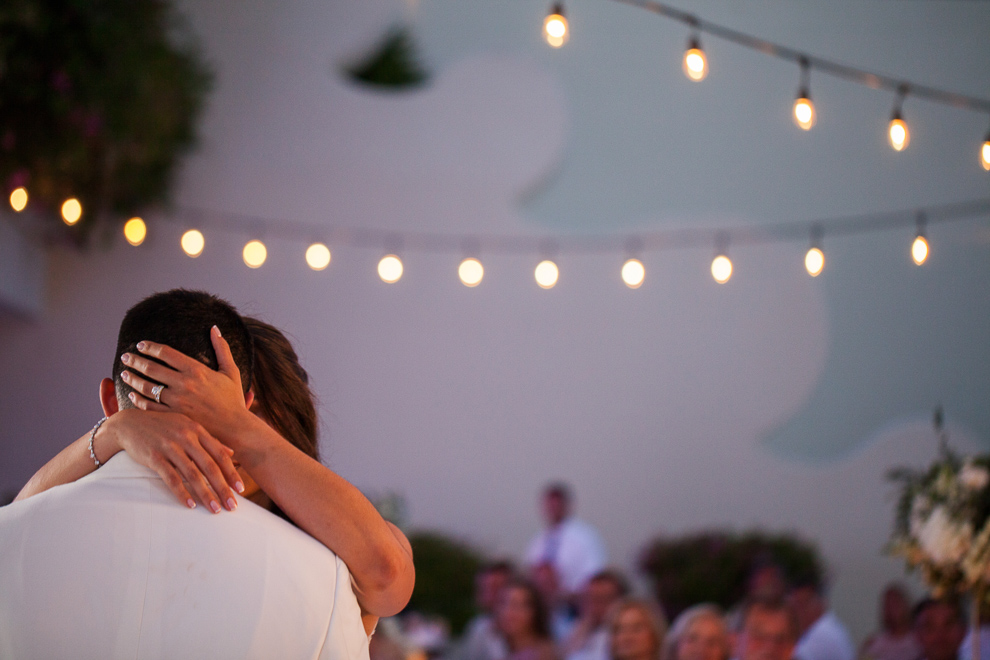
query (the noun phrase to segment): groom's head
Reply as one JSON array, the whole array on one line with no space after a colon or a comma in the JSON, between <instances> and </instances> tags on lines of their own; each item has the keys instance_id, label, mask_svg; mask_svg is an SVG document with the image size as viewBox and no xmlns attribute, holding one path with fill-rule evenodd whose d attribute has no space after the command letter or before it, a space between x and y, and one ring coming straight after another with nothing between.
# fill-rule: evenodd
<instances>
[{"instance_id":1,"label":"groom's head","mask_svg":"<svg viewBox=\"0 0 990 660\"><path fill-rule=\"evenodd\" d=\"M134 407L127 396L132 390L121 378L124 367L120 359L123 352L137 353L136 344L141 341L150 341L166 345L200 361L216 371L218 367L217 357L211 342L210 331L213 325L218 326L224 339L228 342L234 360L239 369L244 393L249 389L252 378L253 351L250 333L238 312L226 301L205 292L176 289L155 294L134 305L126 314L121 323L112 371L117 400L120 408Z\"/></svg>"}]
</instances>

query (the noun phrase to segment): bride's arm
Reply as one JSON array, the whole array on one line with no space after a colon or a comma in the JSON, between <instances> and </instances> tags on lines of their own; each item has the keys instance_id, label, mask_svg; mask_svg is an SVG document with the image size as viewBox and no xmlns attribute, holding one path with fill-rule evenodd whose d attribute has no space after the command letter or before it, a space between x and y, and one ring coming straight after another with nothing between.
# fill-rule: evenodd
<instances>
[{"instance_id":1,"label":"bride's arm","mask_svg":"<svg viewBox=\"0 0 990 660\"><path fill-rule=\"evenodd\" d=\"M190 489L201 503L217 513L222 503L225 508L232 510L230 503L237 503L230 486L243 490L243 486L230 458L231 451L210 435L200 426L183 415L171 413L150 413L134 409L126 409L110 415L99 427L93 439L93 451L102 464L120 451L126 451L135 461L156 471L180 502L191 508L196 507ZM91 431L65 448L34 474L14 500L25 499L55 486L73 482L95 470L96 466L89 449Z\"/></svg>"},{"instance_id":2,"label":"bride's arm","mask_svg":"<svg viewBox=\"0 0 990 660\"><path fill-rule=\"evenodd\" d=\"M260 418L248 411L244 401L239 373L226 343L214 328L212 336L220 367L217 372L166 346L145 341L138 345L141 353L157 358L170 367L163 366L136 354L126 354L127 382L141 395L131 398L138 407L150 411L177 411L202 424L210 434L234 450L234 457L261 488L296 524L338 555L347 565L353 578L358 601L366 613L375 616L391 616L403 610L411 595L415 576L410 544L400 530L386 522L367 498L353 485L291 444ZM139 374L166 385L159 404L150 399L152 384Z\"/></svg>"}]
</instances>

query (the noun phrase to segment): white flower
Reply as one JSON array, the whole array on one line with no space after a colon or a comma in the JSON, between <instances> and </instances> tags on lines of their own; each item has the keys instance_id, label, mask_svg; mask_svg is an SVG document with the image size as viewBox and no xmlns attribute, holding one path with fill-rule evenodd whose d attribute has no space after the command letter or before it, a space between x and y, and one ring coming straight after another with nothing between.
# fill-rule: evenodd
<instances>
[{"instance_id":1,"label":"white flower","mask_svg":"<svg viewBox=\"0 0 990 660\"><path fill-rule=\"evenodd\" d=\"M936 506L918 530L917 537L921 547L934 563L939 564L958 563L968 552L973 534L972 526L969 522L957 524L953 521L944 507Z\"/></svg>"},{"instance_id":2,"label":"white flower","mask_svg":"<svg viewBox=\"0 0 990 660\"><path fill-rule=\"evenodd\" d=\"M958 478L962 485L968 490L977 491L984 489L990 482L990 473L986 468L974 465L968 461L961 469L959 473Z\"/></svg>"}]
</instances>

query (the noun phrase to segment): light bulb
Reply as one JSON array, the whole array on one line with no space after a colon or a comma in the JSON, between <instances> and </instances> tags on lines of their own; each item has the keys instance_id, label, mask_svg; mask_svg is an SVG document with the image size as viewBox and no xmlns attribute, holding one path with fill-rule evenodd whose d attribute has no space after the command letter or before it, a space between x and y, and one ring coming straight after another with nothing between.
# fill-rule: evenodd
<instances>
[{"instance_id":1,"label":"light bulb","mask_svg":"<svg viewBox=\"0 0 990 660\"><path fill-rule=\"evenodd\" d=\"M466 258L460 264L458 270L458 274L461 281L464 285L470 288L477 286L483 280L484 270L482 264L477 258Z\"/></svg>"},{"instance_id":2,"label":"light bulb","mask_svg":"<svg viewBox=\"0 0 990 660\"><path fill-rule=\"evenodd\" d=\"M712 277L720 284L726 283L731 277L732 273L732 262L726 255L720 254L713 259L711 266Z\"/></svg>"},{"instance_id":3,"label":"light bulb","mask_svg":"<svg viewBox=\"0 0 990 660\"><path fill-rule=\"evenodd\" d=\"M981 163L984 169L990 171L990 134L985 141L982 146L981 153Z\"/></svg>"},{"instance_id":4,"label":"light bulb","mask_svg":"<svg viewBox=\"0 0 990 660\"><path fill-rule=\"evenodd\" d=\"M795 123L801 128L805 130L809 130L816 124L816 115L814 106L807 92L803 91L796 100L794 104L793 111Z\"/></svg>"},{"instance_id":5,"label":"light bulb","mask_svg":"<svg viewBox=\"0 0 990 660\"><path fill-rule=\"evenodd\" d=\"M701 81L707 76L708 70L706 57L704 52L700 46L700 41L695 37L689 42L689 46L684 55L683 64L683 69L686 76L693 81Z\"/></svg>"},{"instance_id":6,"label":"light bulb","mask_svg":"<svg viewBox=\"0 0 990 660\"><path fill-rule=\"evenodd\" d=\"M28 195L27 190L23 187L19 187L12 191L9 198L10 204L14 211L19 212L23 211L26 207L28 202Z\"/></svg>"},{"instance_id":7,"label":"light bulb","mask_svg":"<svg viewBox=\"0 0 990 660\"><path fill-rule=\"evenodd\" d=\"M64 221L67 225L71 226L75 224L80 220L82 213L82 207L80 202L75 198L70 198L65 201L61 208L61 214Z\"/></svg>"},{"instance_id":8,"label":"light bulb","mask_svg":"<svg viewBox=\"0 0 990 660\"><path fill-rule=\"evenodd\" d=\"M537 284L544 289L549 289L554 287L558 281L559 273L557 265L553 261L545 260L539 263L536 268L534 273Z\"/></svg>"},{"instance_id":9,"label":"light bulb","mask_svg":"<svg viewBox=\"0 0 990 660\"><path fill-rule=\"evenodd\" d=\"M183 250L189 257L196 258L202 253L205 245L205 240L203 235L199 230L192 229L185 232L180 239L180 243Z\"/></svg>"},{"instance_id":10,"label":"light bulb","mask_svg":"<svg viewBox=\"0 0 990 660\"><path fill-rule=\"evenodd\" d=\"M929 246L925 237L919 234L912 244L911 251L912 257L916 265L921 266L927 260L929 253Z\"/></svg>"},{"instance_id":11,"label":"light bulb","mask_svg":"<svg viewBox=\"0 0 990 660\"><path fill-rule=\"evenodd\" d=\"M805 266L808 273L813 277L817 277L823 270L825 263L825 258L821 249L817 247L812 247L807 252L805 258Z\"/></svg>"},{"instance_id":12,"label":"light bulb","mask_svg":"<svg viewBox=\"0 0 990 660\"><path fill-rule=\"evenodd\" d=\"M910 140L910 136L907 125L902 118L898 114L890 121L888 133L889 141L893 149L900 151L904 150L908 145Z\"/></svg>"},{"instance_id":13,"label":"light bulb","mask_svg":"<svg viewBox=\"0 0 990 660\"><path fill-rule=\"evenodd\" d=\"M543 35L548 44L555 48L559 48L566 43L569 35L568 24L564 15L562 3L556 3L551 9L544 21L543 28Z\"/></svg>"},{"instance_id":14,"label":"light bulb","mask_svg":"<svg viewBox=\"0 0 990 660\"><path fill-rule=\"evenodd\" d=\"M267 250L265 245L259 240L251 240L244 246L242 254L245 264L249 267L253 269L261 267L267 259Z\"/></svg>"},{"instance_id":15,"label":"light bulb","mask_svg":"<svg viewBox=\"0 0 990 660\"><path fill-rule=\"evenodd\" d=\"M640 260L633 258L629 258L623 265L621 271L621 277L624 283L630 288L635 289L641 286L645 278L645 268Z\"/></svg>"},{"instance_id":16,"label":"light bulb","mask_svg":"<svg viewBox=\"0 0 990 660\"><path fill-rule=\"evenodd\" d=\"M307 263L312 270L321 271L328 267L331 261L331 253L327 246L321 243L314 243L308 247L305 254L305 258Z\"/></svg>"},{"instance_id":17,"label":"light bulb","mask_svg":"<svg viewBox=\"0 0 990 660\"><path fill-rule=\"evenodd\" d=\"M381 279L387 283L395 283L402 277L403 271L403 265L400 259L395 254L389 254L382 258L378 265L378 272Z\"/></svg>"},{"instance_id":18,"label":"light bulb","mask_svg":"<svg viewBox=\"0 0 990 660\"><path fill-rule=\"evenodd\" d=\"M134 217L127 221L124 226L123 231L125 238L130 245L134 246L138 246L142 244L146 237L147 233L147 228L145 222L139 217Z\"/></svg>"}]
</instances>

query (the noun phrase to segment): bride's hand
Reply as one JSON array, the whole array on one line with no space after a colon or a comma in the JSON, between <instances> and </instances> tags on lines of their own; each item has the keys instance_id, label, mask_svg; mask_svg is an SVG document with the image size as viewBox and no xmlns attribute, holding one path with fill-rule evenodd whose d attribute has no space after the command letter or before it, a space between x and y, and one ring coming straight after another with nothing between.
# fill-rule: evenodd
<instances>
[{"instance_id":1,"label":"bride's hand","mask_svg":"<svg viewBox=\"0 0 990 660\"><path fill-rule=\"evenodd\" d=\"M167 346L144 340L136 345L140 354L124 353L121 358L127 369L122 374L122 379L136 391L129 395L135 406L145 411L181 413L202 425L209 433L218 438L236 437L236 429L253 416L247 410L239 372L226 341L221 336L215 325L211 330L211 339L218 358L219 369L215 371L197 360ZM163 385L157 401L152 380ZM144 355L163 361L167 367L148 359Z\"/></svg>"},{"instance_id":2,"label":"bride's hand","mask_svg":"<svg viewBox=\"0 0 990 660\"><path fill-rule=\"evenodd\" d=\"M191 508L195 507L189 488L200 502L215 513L219 513L221 505L231 511L237 507L232 487L242 493L245 487L231 460L232 451L212 436L199 424L181 414L137 411L125 409L111 416L100 430L108 435L111 443L125 452L135 461L157 472L167 486L183 504Z\"/></svg>"}]
</instances>

